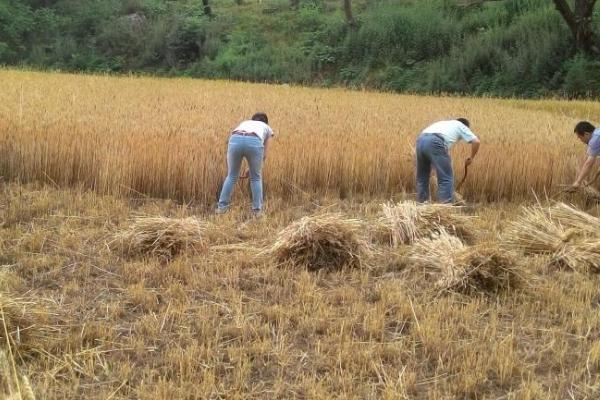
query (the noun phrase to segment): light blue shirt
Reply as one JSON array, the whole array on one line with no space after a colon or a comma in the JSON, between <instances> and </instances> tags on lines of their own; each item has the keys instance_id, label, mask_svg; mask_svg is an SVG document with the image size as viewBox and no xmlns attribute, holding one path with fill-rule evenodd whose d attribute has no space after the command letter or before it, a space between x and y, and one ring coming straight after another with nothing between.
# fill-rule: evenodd
<instances>
[{"instance_id":1,"label":"light blue shirt","mask_svg":"<svg viewBox=\"0 0 600 400\"><path fill-rule=\"evenodd\" d=\"M477 139L477 136L465 125L459 121L455 120L447 120L445 121L440 121L433 124L424 129L422 133L434 133L440 134L443 138L446 146L449 150L452 145L458 141L463 140L469 143Z\"/></svg>"},{"instance_id":2,"label":"light blue shirt","mask_svg":"<svg viewBox=\"0 0 600 400\"><path fill-rule=\"evenodd\" d=\"M596 157L600 156L600 128L597 128L593 133L591 138L588 144L587 154L592 157Z\"/></svg>"}]
</instances>

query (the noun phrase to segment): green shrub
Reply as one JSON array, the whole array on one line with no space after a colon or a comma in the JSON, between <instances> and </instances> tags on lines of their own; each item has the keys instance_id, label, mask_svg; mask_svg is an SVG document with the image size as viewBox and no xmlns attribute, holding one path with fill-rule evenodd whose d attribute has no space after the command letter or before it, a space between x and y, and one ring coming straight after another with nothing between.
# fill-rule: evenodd
<instances>
[{"instance_id":1,"label":"green shrub","mask_svg":"<svg viewBox=\"0 0 600 400\"><path fill-rule=\"evenodd\" d=\"M562 92L571 97L596 97L600 95L600 61L596 60L591 60L583 56L579 55L569 60L565 64L566 71Z\"/></svg>"}]
</instances>

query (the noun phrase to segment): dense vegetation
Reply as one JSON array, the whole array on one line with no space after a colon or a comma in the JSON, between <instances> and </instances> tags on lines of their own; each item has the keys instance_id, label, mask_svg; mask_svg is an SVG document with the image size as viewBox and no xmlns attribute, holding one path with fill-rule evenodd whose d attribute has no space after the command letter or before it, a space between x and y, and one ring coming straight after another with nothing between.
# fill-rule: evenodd
<instances>
[{"instance_id":1,"label":"dense vegetation","mask_svg":"<svg viewBox=\"0 0 600 400\"><path fill-rule=\"evenodd\" d=\"M535 97L558 94L568 96L600 95L600 56L584 55L575 50L568 27L550 0L503 0L468 6L456 0L423 0L413 1L355 0L352 4L356 25L349 25L342 8L342 0L301 0L297 9L287 0L215 0L210 2L212 14L208 16L201 0L0 0L0 64L80 71L115 72L144 72L156 74L325 85L343 85L399 91L464 93L487 95ZM600 16L594 18L595 29L600 32Z\"/></svg>"}]
</instances>

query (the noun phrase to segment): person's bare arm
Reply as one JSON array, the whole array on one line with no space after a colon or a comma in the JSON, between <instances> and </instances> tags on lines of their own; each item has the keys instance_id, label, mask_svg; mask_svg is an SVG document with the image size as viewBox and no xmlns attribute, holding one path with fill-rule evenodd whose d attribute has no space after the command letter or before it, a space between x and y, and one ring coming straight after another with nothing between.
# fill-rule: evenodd
<instances>
[{"instance_id":1,"label":"person's bare arm","mask_svg":"<svg viewBox=\"0 0 600 400\"><path fill-rule=\"evenodd\" d=\"M263 162L266 161L268 150L270 141L270 137L271 136L267 137L264 143L263 161Z\"/></svg>"},{"instance_id":2,"label":"person's bare arm","mask_svg":"<svg viewBox=\"0 0 600 400\"><path fill-rule=\"evenodd\" d=\"M588 156L581 168L574 183L572 185L573 188L577 188L577 187L581 186L590 173L595 163L596 159L596 157L592 156Z\"/></svg>"},{"instance_id":3,"label":"person's bare arm","mask_svg":"<svg viewBox=\"0 0 600 400\"><path fill-rule=\"evenodd\" d=\"M472 163L479 150L480 146L480 141L477 137L476 139L472 140L470 144L471 144L471 155L465 160L465 164L468 166Z\"/></svg>"}]
</instances>

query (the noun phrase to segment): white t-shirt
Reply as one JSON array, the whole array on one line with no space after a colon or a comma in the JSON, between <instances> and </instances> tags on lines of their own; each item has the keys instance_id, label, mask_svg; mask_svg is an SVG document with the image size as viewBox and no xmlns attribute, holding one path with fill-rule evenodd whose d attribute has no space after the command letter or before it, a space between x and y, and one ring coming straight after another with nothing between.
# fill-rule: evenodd
<instances>
[{"instance_id":1,"label":"white t-shirt","mask_svg":"<svg viewBox=\"0 0 600 400\"><path fill-rule=\"evenodd\" d=\"M433 124L424 129L422 133L436 133L442 136L448 149L456 142L460 140L463 140L469 143L477 139L477 136L465 125L459 121L455 120L447 120L445 121L440 121Z\"/></svg>"},{"instance_id":2,"label":"white t-shirt","mask_svg":"<svg viewBox=\"0 0 600 400\"><path fill-rule=\"evenodd\" d=\"M246 132L250 133L250 132L254 133L259 136L260 139L264 142L270 137L274 136L273 130L265 123L261 121L247 120L240 123L233 131L237 131Z\"/></svg>"}]
</instances>

